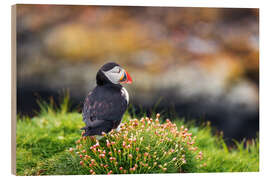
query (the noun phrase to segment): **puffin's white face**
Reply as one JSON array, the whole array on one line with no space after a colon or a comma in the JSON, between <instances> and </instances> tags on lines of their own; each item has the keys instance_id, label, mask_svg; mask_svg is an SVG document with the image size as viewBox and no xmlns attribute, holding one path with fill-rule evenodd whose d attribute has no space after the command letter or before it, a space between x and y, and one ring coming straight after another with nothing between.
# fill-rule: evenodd
<instances>
[{"instance_id":1,"label":"puffin's white face","mask_svg":"<svg viewBox=\"0 0 270 180\"><path fill-rule=\"evenodd\" d=\"M103 71L104 75L113 83L115 84L119 84L120 82L127 83L131 83L132 81L130 77L126 71L122 68L120 66L116 66L110 70L106 71Z\"/></svg>"}]
</instances>

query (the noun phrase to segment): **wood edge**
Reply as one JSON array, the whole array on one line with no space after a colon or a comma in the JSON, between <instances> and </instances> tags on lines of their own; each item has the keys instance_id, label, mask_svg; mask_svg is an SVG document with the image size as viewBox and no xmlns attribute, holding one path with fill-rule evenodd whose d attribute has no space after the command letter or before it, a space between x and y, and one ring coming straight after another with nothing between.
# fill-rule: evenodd
<instances>
[{"instance_id":1,"label":"wood edge","mask_svg":"<svg viewBox=\"0 0 270 180\"><path fill-rule=\"evenodd\" d=\"M16 26L16 9L17 11L16 5L12 5L11 8L11 173L14 175L16 175L16 123L17 103L17 80L17 67L16 69L17 63L16 56L17 56L16 52L17 50L16 45L17 47L16 38L17 40L16 35L17 31Z\"/></svg>"}]
</instances>

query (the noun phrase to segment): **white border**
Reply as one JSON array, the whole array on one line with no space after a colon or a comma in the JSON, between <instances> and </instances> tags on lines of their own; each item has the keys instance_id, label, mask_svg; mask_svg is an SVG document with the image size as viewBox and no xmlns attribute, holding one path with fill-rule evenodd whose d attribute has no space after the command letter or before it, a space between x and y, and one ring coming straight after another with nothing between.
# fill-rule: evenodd
<instances>
[{"instance_id":1,"label":"white border","mask_svg":"<svg viewBox=\"0 0 270 180\"><path fill-rule=\"evenodd\" d=\"M253 179L257 177L263 178L269 177L269 156L270 152L269 145L270 140L269 136L270 120L269 111L270 107L269 105L270 97L269 99L270 90L269 83L270 73L269 52L270 40L269 36L270 30L269 25L270 9L267 1L257 0L246 0L242 1L228 0L205 0L201 1L195 0L145 0L138 0L134 1L128 0L123 1L119 0L66 0L22 0L18 1L10 0L9 2L5 1L0 5L1 11L0 21L1 29L1 43L0 78L1 92L0 90L1 114L0 119L1 123L0 127L1 137L0 145L1 153L1 164L0 168L1 172L1 178L9 178L13 179L18 178L37 178L35 177L18 177L11 175L10 135L11 99L11 65L10 61L11 57L10 53L11 51L10 37L11 31L10 24L11 14L11 5L18 3L31 4L55 4L106 5L125 5L156 6L169 6L192 7L223 7L260 8L260 151L260 168L261 172L257 173L220 173L190 174L173 174L149 175L97 176L75 176L50 176L42 177L40 178L61 179L87 178L96 179L103 179L108 178L116 179L129 178L133 179L142 178L165 178L208 179L226 179L230 178L237 179Z\"/></svg>"},{"instance_id":2,"label":"white border","mask_svg":"<svg viewBox=\"0 0 270 180\"><path fill-rule=\"evenodd\" d=\"M260 7L260 1L255 1L247 0L243 1L227 0L206 0L202 1L194 0L187 0L189 1L179 0L138 0L134 1L130 0L80 0L28 0L22 0L18 1L12 0L10 4L20 3L33 4L58 4L87 5L91 4L92 5L120 5L141 6L171 6L192 7L233 7L252 8L256 8Z\"/></svg>"}]
</instances>

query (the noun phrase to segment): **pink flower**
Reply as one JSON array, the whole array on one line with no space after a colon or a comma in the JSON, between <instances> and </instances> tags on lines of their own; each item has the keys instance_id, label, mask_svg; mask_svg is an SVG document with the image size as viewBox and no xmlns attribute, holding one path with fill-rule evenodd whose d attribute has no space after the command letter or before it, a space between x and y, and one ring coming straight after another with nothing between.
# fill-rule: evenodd
<instances>
[{"instance_id":1,"label":"pink flower","mask_svg":"<svg viewBox=\"0 0 270 180\"><path fill-rule=\"evenodd\" d=\"M107 144L106 144L108 148L109 148L111 144L110 143L107 139L106 142L107 140Z\"/></svg>"},{"instance_id":2,"label":"pink flower","mask_svg":"<svg viewBox=\"0 0 270 180\"><path fill-rule=\"evenodd\" d=\"M109 161L117 160L115 159L117 158L113 157L108 158L111 160Z\"/></svg>"},{"instance_id":3,"label":"pink flower","mask_svg":"<svg viewBox=\"0 0 270 180\"><path fill-rule=\"evenodd\" d=\"M105 154L100 154L99 156L100 158L104 158L105 156Z\"/></svg>"},{"instance_id":4,"label":"pink flower","mask_svg":"<svg viewBox=\"0 0 270 180\"><path fill-rule=\"evenodd\" d=\"M167 169L168 168L163 168L163 171L166 171Z\"/></svg>"},{"instance_id":5,"label":"pink flower","mask_svg":"<svg viewBox=\"0 0 270 180\"><path fill-rule=\"evenodd\" d=\"M94 149L95 148L100 146L98 142L94 145Z\"/></svg>"}]
</instances>

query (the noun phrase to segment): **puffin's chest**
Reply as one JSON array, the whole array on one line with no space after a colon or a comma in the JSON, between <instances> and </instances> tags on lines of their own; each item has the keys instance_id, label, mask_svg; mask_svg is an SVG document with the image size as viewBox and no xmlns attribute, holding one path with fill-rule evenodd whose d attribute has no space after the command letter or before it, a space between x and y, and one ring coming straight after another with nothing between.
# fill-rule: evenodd
<instances>
[{"instance_id":1,"label":"puffin's chest","mask_svg":"<svg viewBox=\"0 0 270 180\"><path fill-rule=\"evenodd\" d=\"M124 97L127 102L128 105L129 103L129 95L127 91L123 86L121 89L121 96Z\"/></svg>"}]
</instances>

